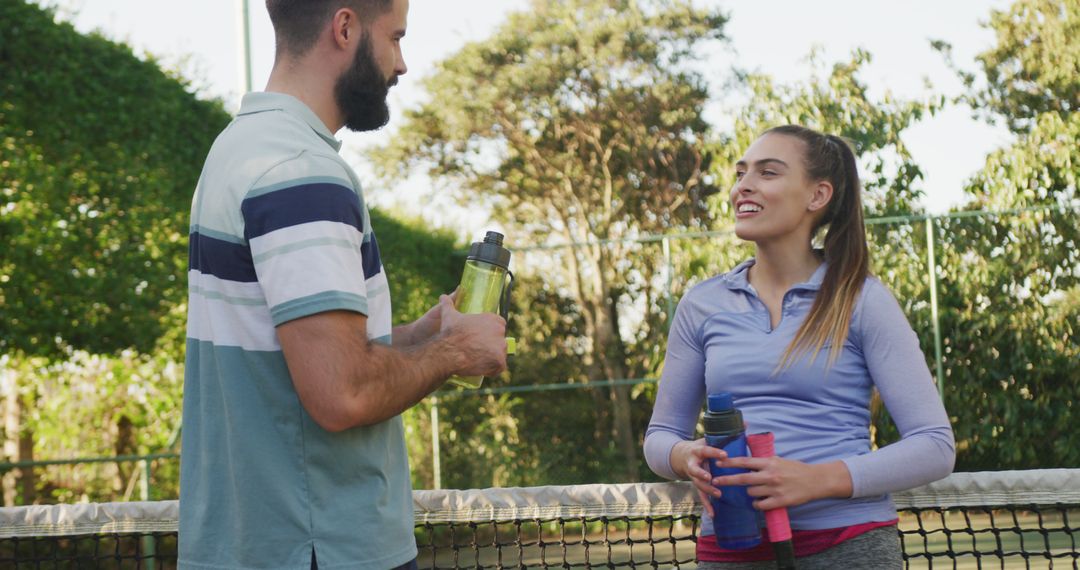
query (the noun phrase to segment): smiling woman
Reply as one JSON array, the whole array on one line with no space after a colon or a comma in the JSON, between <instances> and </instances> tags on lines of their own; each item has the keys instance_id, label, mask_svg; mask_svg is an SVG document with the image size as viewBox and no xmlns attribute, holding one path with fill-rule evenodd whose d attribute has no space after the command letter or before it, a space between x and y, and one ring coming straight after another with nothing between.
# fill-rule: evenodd
<instances>
[{"instance_id":1,"label":"smiling woman","mask_svg":"<svg viewBox=\"0 0 1080 570\"><path fill-rule=\"evenodd\" d=\"M902 561L895 525L898 515L888 494L947 476L954 463L954 438L915 335L890 291L869 275L858 173L853 152L844 140L795 125L772 128L755 141L736 164L736 181L729 194L736 215L735 234L756 244L756 257L691 289L680 301L670 333L666 360L645 442L646 460L661 477L691 479L703 497L722 498L721 486L744 485L758 510L789 509L798 568L868 567L897 569ZM776 457L736 457L693 436L704 396L723 392L732 393L750 431L776 434ZM770 568L772 555L766 544L744 550L728 549L713 539L712 517L727 516L708 507L702 533L710 539L697 541L699 569ZM877 388L903 436L900 442L870 452L870 397ZM749 470L739 474L711 477L707 462L726 468ZM825 228L824 250L813 250L812 237Z\"/></svg>"},{"instance_id":2,"label":"smiling woman","mask_svg":"<svg viewBox=\"0 0 1080 570\"><path fill-rule=\"evenodd\" d=\"M788 364L793 351L805 351L811 344L816 353L828 342L833 346L828 358L835 361L846 337L856 298L868 273L867 248L857 167L853 152L843 139L795 126L783 126L769 130L748 149L746 157L737 163L737 181L731 192L737 216L735 231L740 238L756 243L759 260L777 259L790 268L799 261L793 256L807 253L808 242L821 227L828 227L824 240L824 251L802 256L804 275L819 266L819 257L828 261L829 267L809 315L784 354L781 366ZM779 321L780 287L759 291L765 295L773 326ZM768 213L752 199L757 199L771 204Z\"/></svg>"}]
</instances>

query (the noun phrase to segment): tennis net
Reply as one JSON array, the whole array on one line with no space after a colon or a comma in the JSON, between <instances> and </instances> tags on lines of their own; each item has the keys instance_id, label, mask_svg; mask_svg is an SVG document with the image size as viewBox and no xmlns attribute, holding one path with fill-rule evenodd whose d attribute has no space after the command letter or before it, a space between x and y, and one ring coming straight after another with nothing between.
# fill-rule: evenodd
<instances>
[{"instance_id":1,"label":"tennis net","mask_svg":"<svg viewBox=\"0 0 1080 570\"><path fill-rule=\"evenodd\" d=\"M684 483L644 483L414 492L415 530L421 568L695 568L694 551L701 507L691 485ZM958 473L931 485L893 495L901 514L899 528L907 568L1076 568L1080 563L1077 522L1080 517L1080 469ZM0 568L173 568L176 564L178 503L174 501L14 507L0 509Z\"/></svg>"}]
</instances>

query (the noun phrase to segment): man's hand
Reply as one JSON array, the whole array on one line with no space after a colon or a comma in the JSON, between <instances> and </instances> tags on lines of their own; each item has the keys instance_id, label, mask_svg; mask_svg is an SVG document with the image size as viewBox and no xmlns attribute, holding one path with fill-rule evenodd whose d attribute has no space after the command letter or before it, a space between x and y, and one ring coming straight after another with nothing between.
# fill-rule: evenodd
<instances>
[{"instance_id":1,"label":"man's hand","mask_svg":"<svg viewBox=\"0 0 1080 570\"><path fill-rule=\"evenodd\" d=\"M505 331L506 322L501 316L489 313L464 314L457 311L450 296L442 295L436 308L439 312L440 336L445 336L460 352L461 360L458 364L458 374L462 376L495 376L505 370L507 361Z\"/></svg>"}]
</instances>

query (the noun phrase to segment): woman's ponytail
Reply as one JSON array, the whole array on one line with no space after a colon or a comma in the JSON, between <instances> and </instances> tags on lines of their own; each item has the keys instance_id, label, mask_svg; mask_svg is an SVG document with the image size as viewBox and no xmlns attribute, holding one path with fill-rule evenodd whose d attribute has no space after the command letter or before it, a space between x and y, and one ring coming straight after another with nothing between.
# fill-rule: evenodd
<instances>
[{"instance_id":1,"label":"woman's ponytail","mask_svg":"<svg viewBox=\"0 0 1080 570\"><path fill-rule=\"evenodd\" d=\"M869 265L861 196L861 188L854 152L844 140L834 135L825 135L804 127L790 125L770 129L767 133L783 134L800 138L806 145L805 158L808 176L815 180L828 180L833 187L833 195L815 230L827 227L824 242L824 258L828 266L822 283L809 313L782 357L777 370L787 367L798 355L808 351L816 356L827 343L831 344L829 358L830 365L838 358L849 333L850 321L862 287L869 273Z\"/></svg>"}]
</instances>

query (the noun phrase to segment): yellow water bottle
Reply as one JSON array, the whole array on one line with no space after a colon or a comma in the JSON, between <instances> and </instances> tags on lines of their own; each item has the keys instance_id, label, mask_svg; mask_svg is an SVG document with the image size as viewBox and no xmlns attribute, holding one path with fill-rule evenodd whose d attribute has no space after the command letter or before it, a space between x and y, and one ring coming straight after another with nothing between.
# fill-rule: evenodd
<instances>
[{"instance_id":1,"label":"yellow water bottle","mask_svg":"<svg viewBox=\"0 0 1080 570\"><path fill-rule=\"evenodd\" d=\"M462 313L476 314L486 312L500 314L504 319L508 317L509 299L513 281L513 275L509 268L511 252L502 245L504 237L500 232L487 231L483 242L473 242L467 257L455 304L456 309ZM479 388L483 380L483 376L452 376L449 380L452 384L468 388ZM514 353L514 339L507 338L508 353Z\"/></svg>"}]
</instances>

